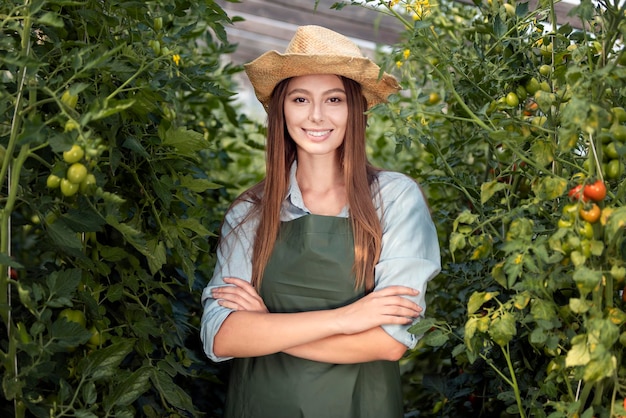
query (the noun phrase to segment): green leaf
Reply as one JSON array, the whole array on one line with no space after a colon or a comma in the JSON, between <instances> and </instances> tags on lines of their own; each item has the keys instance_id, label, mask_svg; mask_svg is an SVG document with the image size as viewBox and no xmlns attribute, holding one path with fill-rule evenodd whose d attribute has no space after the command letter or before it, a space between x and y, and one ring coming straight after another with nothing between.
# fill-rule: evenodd
<instances>
[{"instance_id":1,"label":"green leaf","mask_svg":"<svg viewBox=\"0 0 626 418\"><path fill-rule=\"evenodd\" d=\"M531 147L531 152L533 157L538 164L545 167L546 166L554 161L554 153L556 148L554 144L551 140L547 139L540 139L535 140Z\"/></svg>"},{"instance_id":2,"label":"green leaf","mask_svg":"<svg viewBox=\"0 0 626 418\"><path fill-rule=\"evenodd\" d=\"M73 348L88 341L92 334L80 324L75 322L69 321L61 317L51 324L49 330L51 338L55 340L54 342L62 347Z\"/></svg>"},{"instance_id":3,"label":"green leaf","mask_svg":"<svg viewBox=\"0 0 626 418\"><path fill-rule=\"evenodd\" d=\"M198 235L202 237L210 236L214 236L216 235L204 227L201 223L199 219L195 218L187 218L185 219L179 219L176 221L176 225L182 228L184 228L194 232Z\"/></svg>"},{"instance_id":4,"label":"green leaf","mask_svg":"<svg viewBox=\"0 0 626 418\"><path fill-rule=\"evenodd\" d=\"M471 317L465 322L464 333L464 341L467 347L471 350L472 345L471 343L473 338L475 334L478 329L479 318L475 317Z\"/></svg>"},{"instance_id":5,"label":"green leaf","mask_svg":"<svg viewBox=\"0 0 626 418\"><path fill-rule=\"evenodd\" d=\"M554 304L543 299L539 298L534 298L531 302L531 314L535 320L543 320L550 321L557 316Z\"/></svg>"},{"instance_id":6,"label":"green leaf","mask_svg":"<svg viewBox=\"0 0 626 418\"><path fill-rule=\"evenodd\" d=\"M115 375L119 365L129 353L133 350L135 342L133 339L125 339L121 341L100 349L92 351L89 355L81 360L78 364L78 369L81 374L88 376L95 380L106 378ZM87 339L92 335L88 332L89 336Z\"/></svg>"},{"instance_id":7,"label":"green leaf","mask_svg":"<svg viewBox=\"0 0 626 418\"><path fill-rule=\"evenodd\" d=\"M574 273L573 278L576 283L577 287L583 296L593 291L595 287L599 285L602 279L602 272L600 271L590 269L584 266L580 266Z\"/></svg>"},{"instance_id":8,"label":"green leaf","mask_svg":"<svg viewBox=\"0 0 626 418\"><path fill-rule=\"evenodd\" d=\"M147 151L135 137L127 137L124 142L123 141L122 147L129 149L140 155L144 158L148 160L151 158Z\"/></svg>"},{"instance_id":9,"label":"green leaf","mask_svg":"<svg viewBox=\"0 0 626 418\"><path fill-rule=\"evenodd\" d=\"M609 245L613 245L620 233L623 234L626 227L626 206L615 209L613 212L612 212L607 221L605 228L605 233L606 241Z\"/></svg>"},{"instance_id":10,"label":"green leaf","mask_svg":"<svg viewBox=\"0 0 626 418\"><path fill-rule=\"evenodd\" d=\"M567 353L565 363L566 367L583 366L589 363L591 357L589 351L587 347L587 342L585 338L572 339L572 346ZM585 337L581 335L580 337Z\"/></svg>"},{"instance_id":11,"label":"green leaf","mask_svg":"<svg viewBox=\"0 0 626 418\"><path fill-rule=\"evenodd\" d=\"M414 335L423 335L433 327L437 323L436 319L432 318L423 318L413 325L407 330Z\"/></svg>"},{"instance_id":12,"label":"green leaf","mask_svg":"<svg viewBox=\"0 0 626 418\"><path fill-rule=\"evenodd\" d=\"M176 128L173 127L162 133L163 145L174 147L177 151L183 155L195 155L196 152L208 148L208 143L202 134L198 132L186 129L182 127Z\"/></svg>"},{"instance_id":13,"label":"green leaf","mask_svg":"<svg viewBox=\"0 0 626 418\"><path fill-rule=\"evenodd\" d=\"M131 404L144 393L150 389L150 385L149 383L152 367L141 367L130 375L118 383L113 390L110 395L104 397L103 403L106 411L110 411L114 408L120 406L127 406Z\"/></svg>"},{"instance_id":14,"label":"green leaf","mask_svg":"<svg viewBox=\"0 0 626 418\"><path fill-rule=\"evenodd\" d=\"M45 26L48 26L58 28L62 28L64 27L64 23L62 19L60 18L58 14L51 12L47 12L38 19L39 23Z\"/></svg>"},{"instance_id":15,"label":"green leaf","mask_svg":"<svg viewBox=\"0 0 626 418\"><path fill-rule=\"evenodd\" d=\"M0 265L12 267L18 269L23 269L24 267L23 265L16 261L7 254L3 252L0 252Z\"/></svg>"},{"instance_id":16,"label":"green leaf","mask_svg":"<svg viewBox=\"0 0 626 418\"><path fill-rule=\"evenodd\" d=\"M52 300L56 298L70 298L77 288L81 280L82 272L80 269L71 269L67 270L53 272L47 277L46 282L50 292L50 299Z\"/></svg>"},{"instance_id":17,"label":"green leaf","mask_svg":"<svg viewBox=\"0 0 626 418\"><path fill-rule=\"evenodd\" d=\"M470 297L468 304L468 315L474 314L477 311L487 302L499 295L499 292L474 292Z\"/></svg>"},{"instance_id":18,"label":"green leaf","mask_svg":"<svg viewBox=\"0 0 626 418\"><path fill-rule=\"evenodd\" d=\"M541 179L533 189L535 193L540 200L551 200L555 199L560 196L564 193L567 187L567 180L558 177L548 176Z\"/></svg>"},{"instance_id":19,"label":"green leaf","mask_svg":"<svg viewBox=\"0 0 626 418\"><path fill-rule=\"evenodd\" d=\"M572 312L580 314L584 313L589 311L590 307L590 306L586 299L574 298L570 298L569 302L569 306L572 311Z\"/></svg>"},{"instance_id":20,"label":"green leaf","mask_svg":"<svg viewBox=\"0 0 626 418\"><path fill-rule=\"evenodd\" d=\"M466 210L464 210L464 211L460 213L454 221L453 224L453 231L456 231L460 223L461 224L473 225L479 218L479 215L471 213L470 211Z\"/></svg>"},{"instance_id":21,"label":"green leaf","mask_svg":"<svg viewBox=\"0 0 626 418\"><path fill-rule=\"evenodd\" d=\"M451 232L449 240L450 252L453 254L458 250L465 248L466 244L466 235L461 233L455 232Z\"/></svg>"},{"instance_id":22,"label":"green leaf","mask_svg":"<svg viewBox=\"0 0 626 418\"><path fill-rule=\"evenodd\" d=\"M219 189L224 187L220 185L209 181L205 179L200 179L194 178L190 176L184 176L180 178L180 185L185 188L187 188L197 193L201 193L207 190L214 189Z\"/></svg>"},{"instance_id":23,"label":"green leaf","mask_svg":"<svg viewBox=\"0 0 626 418\"><path fill-rule=\"evenodd\" d=\"M506 183L496 180L492 180L494 181L486 182L481 184L481 203L484 204L495 194L500 191L508 188L510 186Z\"/></svg>"},{"instance_id":24,"label":"green leaf","mask_svg":"<svg viewBox=\"0 0 626 418\"><path fill-rule=\"evenodd\" d=\"M50 237L54 243L61 247L72 249L82 249L82 244L76 232L71 230L64 222L55 222L48 225L48 233Z\"/></svg>"},{"instance_id":25,"label":"green leaf","mask_svg":"<svg viewBox=\"0 0 626 418\"><path fill-rule=\"evenodd\" d=\"M427 334L423 338L424 343L432 347L441 347L445 345L449 340L448 335L441 330L436 330L432 332Z\"/></svg>"},{"instance_id":26,"label":"green leaf","mask_svg":"<svg viewBox=\"0 0 626 418\"><path fill-rule=\"evenodd\" d=\"M155 239L147 241L147 246L149 253L152 256L147 257L150 271L153 275L158 272L161 268L167 261L166 250L164 242Z\"/></svg>"},{"instance_id":27,"label":"green leaf","mask_svg":"<svg viewBox=\"0 0 626 418\"><path fill-rule=\"evenodd\" d=\"M86 124L93 121L106 118L121 112L128 109L134 105L135 101L134 99L124 99L122 100L111 100L105 101L104 108L97 110L93 112L88 112L83 118L80 124Z\"/></svg>"},{"instance_id":28,"label":"green leaf","mask_svg":"<svg viewBox=\"0 0 626 418\"><path fill-rule=\"evenodd\" d=\"M503 346L507 345L516 334L517 334L515 317L508 312L503 312L501 315L493 319L489 328L488 329L489 334L496 344Z\"/></svg>"},{"instance_id":29,"label":"green leaf","mask_svg":"<svg viewBox=\"0 0 626 418\"><path fill-rule=\"evenodd\" d=\"M613 376L617 363L615 356L610 353L602 344L597 344L591 356L591 360L585 365L584 370L583 377L585 381L593 383L605 378Z\"/></svg>"},{"instance_id":30,"label":"green leaf","mask_svg":"<svg viewBox=\"0 0 626 418\"><path fill-rule=\"evenodd\" d=\"M59 220L66 224L72 231L79 232L96 232L100 230L102 226L106 223L98 213L93 210L91 206L85 206L77 208L73 208L59 218Z\"/></svg>"},{"instance_id":31,"label":"green leaf","mask_svg":"<svg viewBox=\"0 0 626 418\"><path fill-rule=\"evenodd\" d=\"M165 399L168 403L176 408L188 411L195 411L191 397L179 386L175 384L170 376L158 370L154 370L151 376L151 379L154 386Z\"/></svg>"}]
</instances>

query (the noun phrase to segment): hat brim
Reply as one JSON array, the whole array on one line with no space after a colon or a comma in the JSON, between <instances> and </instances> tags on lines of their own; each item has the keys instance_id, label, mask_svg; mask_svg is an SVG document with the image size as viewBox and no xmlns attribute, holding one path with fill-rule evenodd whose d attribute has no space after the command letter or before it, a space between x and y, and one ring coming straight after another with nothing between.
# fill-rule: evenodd
<instances>
[{"instance_id":1,"label":"hat brim","mask_svg":"<svg viewBox=\"0 0 626 418\"><path fill-rule=\"evenodd\" d=\"M317 74L332 74L344 76L360 83L369 108L377 104L386 102L389 95L397 92L400 88L396 79L384 71L381 75L380 67L367 57L328 55L293 54L282 54L276 51L268 51L253 61L244 65L245 70L255 91L256 96L266 109L275 86L281 81L288 78L299 76Z\"/></svg>"}]
</instances>

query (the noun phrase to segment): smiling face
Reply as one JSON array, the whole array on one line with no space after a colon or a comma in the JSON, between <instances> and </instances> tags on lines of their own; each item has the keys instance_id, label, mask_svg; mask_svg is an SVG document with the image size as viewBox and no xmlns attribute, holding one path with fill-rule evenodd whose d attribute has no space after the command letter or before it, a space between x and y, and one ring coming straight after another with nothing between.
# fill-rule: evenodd
<instances>
[{"instance_id":1,"label":"smiling face","mask_svg":"<svg viewBox=\"0 0 626 418\"><path fill-rule=\"evenodd\" d=\"M299 158L307 156L335 156L345 137L348 114L348 107L344 85L340 77L333 75L307 75L292 78L289 82L284 103L284 114L287 131L296 144Z\"/></svg>"}]
</instances>

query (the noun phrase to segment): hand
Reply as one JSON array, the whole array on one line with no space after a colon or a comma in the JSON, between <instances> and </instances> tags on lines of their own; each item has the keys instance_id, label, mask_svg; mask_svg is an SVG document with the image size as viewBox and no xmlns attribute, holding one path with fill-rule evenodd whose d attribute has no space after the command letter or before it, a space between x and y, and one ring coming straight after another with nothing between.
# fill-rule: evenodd
<instances>
[{"instance_id":1,"label":"hand","mask_svg":"<svg viewBox=\"0 0 626 418\"><path fill-rule=\"evenodd\" d=\"M262 299L257 292L249 282L237 278L227 277L223 279L225 283L235 285L233 286L224 286L218 287L212 290L212 295L214 299L218 299L218 303L222 306L239 311L246 311L267 313L268 311Z\"/></svg>"},{"instance_id":2,"label":"hand","mask_svg":"<svg viewBox=\"0 0 626 418\"><path fill-rule=\"evenodd\" d=\"M368 330L386 324L399 324L404 325L412 323L422 312L422 308L412 301L404 296L415 296L419 294L419 291L405 286L391 286L371 293L351 304L337 309L339 332L345 334L354 334Z\"/></svg>"}]
</instances>

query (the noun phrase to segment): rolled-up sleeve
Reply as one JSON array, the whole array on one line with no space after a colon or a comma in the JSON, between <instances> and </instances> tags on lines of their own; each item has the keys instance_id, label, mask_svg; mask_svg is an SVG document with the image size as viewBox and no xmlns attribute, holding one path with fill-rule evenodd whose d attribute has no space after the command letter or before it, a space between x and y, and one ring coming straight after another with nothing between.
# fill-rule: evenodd
<instances>
[{"instance_id":1,"label":"rolled-up sleeve","mask_svg":"<svg viewBox=\"0 0 626 418\"><path fill-rule=\"evenodd\" d=\"M387 173L392 179L379 182L382 200L382 221L383 233L381 257L375 269L375 290L395 285L407 286L419 290L419 295L409 298L424 309L423 316L426 308L425 295L428 282L441 271L440 251L436 229L431 217L428 206L421 189L415 181L403 175L395 173ZM408 332L410 325L384 325L383 329L395 339L410 348L414 348L419 338Z\"/></svg>"},{"instance_id":2,"label":"rolled-up sleeve","mask_svg":"<svg viewBox=\"0 0 626 418\"><path fill-rule=\"evenodd\" d=\"M227 277L235 277L246 281L251 281L251 254L256 227L254 219L248 219L241 223L251 206L246 202L239 202L230 209L225 216L221 231L221 239L216 253L217 259L215 268L212 278L203 291L201 301L203 308L200 333L204 351L210 359L217 362L228 360L233 357L217 357L214 352L214 339L221 326L232 310L219 305L216 299L212 298L212 288L226 285L223 279Z\"/></svg>"}]
</instances>

